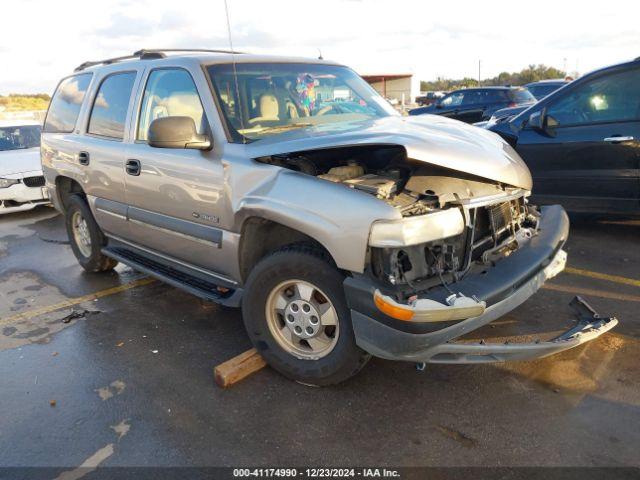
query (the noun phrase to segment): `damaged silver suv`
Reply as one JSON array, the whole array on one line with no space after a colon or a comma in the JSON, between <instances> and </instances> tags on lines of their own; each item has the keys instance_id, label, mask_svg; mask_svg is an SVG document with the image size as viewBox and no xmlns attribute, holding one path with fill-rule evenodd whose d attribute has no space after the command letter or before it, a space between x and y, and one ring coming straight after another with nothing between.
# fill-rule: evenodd
<instances>
[{"instance_id":1,"label":"damaged silver suv","mask_svg":"<svg viewBox=\"0 0 640 480\"><path fill-rule=\"evenodd\" d=\"M144 50L127 57L84 63L59 83L45 122L41 150L47 185L57 208L65 215L71 246L81 265L89 272L105 271L122 262L201 297L230 306L241 306L249 339L273 368L302 383L324 385L341 382L358 372L371 356L416 362L467 363L537 358L576 346L612 328L618 321L583 312L580 322L566 333L548 342L496 344L456 342L459 337L505 314L526 300L548 279L564 269L568 219L561 206L538 209L526 203L532 185L530 173L515 151L495 133L437 116L402 117L351 69L328 61L260 56L217 51Z\"/></svg>"}]
</instances>

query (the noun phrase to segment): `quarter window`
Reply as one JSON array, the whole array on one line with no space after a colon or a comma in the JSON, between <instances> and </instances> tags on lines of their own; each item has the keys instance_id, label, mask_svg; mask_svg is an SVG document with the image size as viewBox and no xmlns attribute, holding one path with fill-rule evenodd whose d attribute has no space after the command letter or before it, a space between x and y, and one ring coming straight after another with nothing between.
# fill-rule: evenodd
<instances>
[{"instance_id":1,"label":"quarter window","mask_svg":"<svg viewBox=\"0 0 640 480\"><path fill-rule=\"evenodd\" d=\"M158 69L150 73L144 93L138 126L137 139L146 141L150 124L156 119L171 116L186 116L193 119L197 130L200 134L205 133L205 120L204 111L195 85L189 73L182 69Z\"/></svg>"},{"instance_id":2,"label":"quarter window","mask_svg":"<svg viewBox=\"0 0 640 480\"><path fill-rule=\"evenodd\" d=\"M550 106L547 110L547 114L558 122L558 126L611 122L631 121L640 119L640 69L636 68L594 79L573 89Z\"/></svg>"},{"instance_id":3,"label":"quarter window","mask_svg":"<svg viewBox=\"0 0 640 480\"><path fill-rule=\"evenodd\" d=\"M86 92L91 80L92 75L88 73L73 76L66 79L61 82L55 92L51 102L44 126L44 131L52 133L71 133L74 129Z\"/></svg>"},{"instance_id":4,"label":"quarter window","mask_svg":"<svg viewBox=\"0 0 640 480\"><path fill-rule=\"evenodd\" d=\"M136 75L135 71L109 75L102 83L95 98L88 129L88 133L120 140L124 138L125 123L132 90Z\"/></svg>"}]
</instances>

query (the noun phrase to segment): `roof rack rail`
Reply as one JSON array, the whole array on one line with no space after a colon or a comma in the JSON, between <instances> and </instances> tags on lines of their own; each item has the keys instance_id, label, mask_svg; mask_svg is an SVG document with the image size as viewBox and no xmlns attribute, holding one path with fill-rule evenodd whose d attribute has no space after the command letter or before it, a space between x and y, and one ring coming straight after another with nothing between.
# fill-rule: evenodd
<instances>
[{"instance_id":1,"label":"roof rack rail","mask_svg":"<svg viewBox=\"0 0 640 480\"><path fill-rule=\"evenodd\" d=\"M130 55L117 57L96 61L86 61L74 69L75 72L81 71L87 68L98 65L107 65L119 62L120 61L137 58L142 60L149 59L160 59L166 57L165 52L201 52L214 53L237 54L242 54L245 52L215 49L170 49L142 49L137 51Z\"/></svg>"}]
</instances>

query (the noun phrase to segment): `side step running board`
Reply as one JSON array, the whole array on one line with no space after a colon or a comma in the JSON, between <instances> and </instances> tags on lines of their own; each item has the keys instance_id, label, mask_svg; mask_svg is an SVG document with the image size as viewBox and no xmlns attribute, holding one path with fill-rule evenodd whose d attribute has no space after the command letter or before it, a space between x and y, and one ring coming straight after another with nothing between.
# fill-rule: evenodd
<instances>
[{"instance_id":1,"label":"side step running board","mask_svg":"<svg viewBox=\"0 0 640 480\"><path fill-rule=\"evenodd\" d=\"M198 297L224 305L235 307L240 305L242 289L222 289L212 281L202 279L171 267L125 248L117 247L104 247L101 252L105 255L121 262L141 272L156 278L166 283L186 291Z\"/></svg>"}]
</instances>

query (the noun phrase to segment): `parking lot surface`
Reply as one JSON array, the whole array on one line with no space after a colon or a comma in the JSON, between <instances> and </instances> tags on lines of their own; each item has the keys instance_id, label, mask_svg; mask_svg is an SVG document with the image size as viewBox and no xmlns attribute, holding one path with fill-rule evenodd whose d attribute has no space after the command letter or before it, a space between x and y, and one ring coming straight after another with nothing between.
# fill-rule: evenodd
<instances>
[{"instance_id":1,"label":"parking lot surface","mask_svg":"<svg viewBox=\"0 0 640 480\"><path fill-rule=\"evenodd\" d=\"M526 303L481 333L491 336L568 328L573 319L568 303L575 294L584 295L599 313L618 316L620 323L611 333L578 348L534 362L469 366L429 365L420 373L412 365L373 359L357 377L335 388L312 388L293 383L267 367L225 391L214 384L213 367L251 348L238 310L226 309L146 278L122 264L110 274L84 274L68 246L62 218L48 206L36 210L0 217L0 466L56 466L62 473L89 461L102 466L379 465L408 466L640 466L640 339L639 222L574 219L568 247L569 268Z\"/></svg>"}]
</instances>

